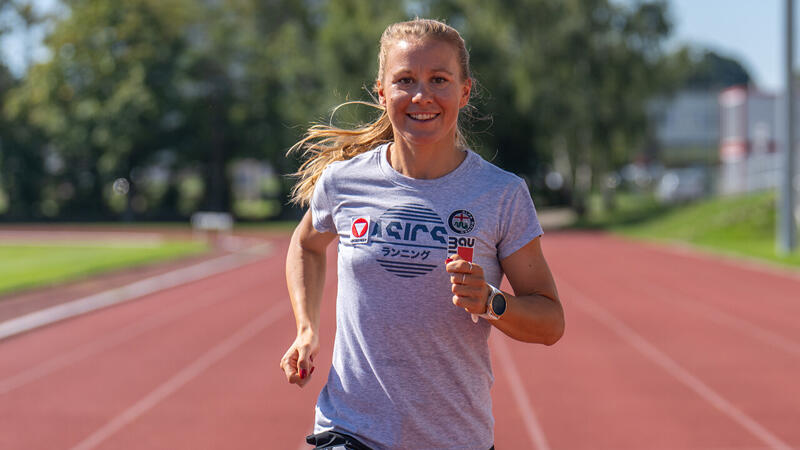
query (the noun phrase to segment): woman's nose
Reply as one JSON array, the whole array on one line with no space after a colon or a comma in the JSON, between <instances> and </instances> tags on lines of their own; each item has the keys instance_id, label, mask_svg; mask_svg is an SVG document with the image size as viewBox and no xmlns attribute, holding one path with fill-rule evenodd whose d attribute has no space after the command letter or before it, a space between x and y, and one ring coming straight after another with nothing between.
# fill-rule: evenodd
<instances>
[{"instance_id":1,"label":"woman's nose","mask_svg":"<svg viewBox=\"0 0 800 450\"><path fill-rule=\"evenodd\" d=\"M419 83L417 91L412 98L412 101L416 103L421 103L428 102L432 101L432 96L430 87L425 83Z\"/></svg>"}]
</instances>

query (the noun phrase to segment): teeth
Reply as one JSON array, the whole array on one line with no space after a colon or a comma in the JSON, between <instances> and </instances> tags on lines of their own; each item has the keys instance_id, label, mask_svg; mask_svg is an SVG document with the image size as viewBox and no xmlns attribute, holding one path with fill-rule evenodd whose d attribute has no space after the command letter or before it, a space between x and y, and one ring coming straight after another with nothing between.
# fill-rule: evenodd
<instances>
[{"instance_id":1,"label":"teeth","mask_svg":"<svg viewBox=\"0 0 800 450\"><path fill-rule=\"evenodd\" d=\"M420 113L418 114L410 114L410 118L411 117L416 120L429 120L434 118L437 114L432 113L428 113L424 114Z\"/></svg>"}]
</instances>

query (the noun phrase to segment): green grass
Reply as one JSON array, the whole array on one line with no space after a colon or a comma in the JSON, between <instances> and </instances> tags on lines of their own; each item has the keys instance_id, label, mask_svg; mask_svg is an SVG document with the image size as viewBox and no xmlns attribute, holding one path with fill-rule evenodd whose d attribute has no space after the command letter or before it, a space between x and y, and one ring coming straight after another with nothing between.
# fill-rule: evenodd
<instances>
[{"instance_id":1,"label":"green grass","mask_svg":"<svg viewBox=\"0 0 800 450\"><path fill-rule=\"evenodd\" d=\"M639 223L655 219L668 211L668 208L661 204L651 195L634 193L620 192L614 198L615 208L611 211L604 206L602 197L598 195L590 196L587 207L588 213L585 217L577 220L573 227L583 229L609 229L620 226Z\"/></svg>"},{"instance_id":2,"label":"green grass","mask_svg":"<svg viewBox=\"0 0 800 450\"><path fill-rule=\"evenodd\" d=\"M116 246L103 244L89 245L14 245L0 244L0 295L25 289L74 280L117 269L142 265L150 263L169 260L200 253L208 249L205 243L185 241L169 241L150 246Z\"/></svg>"},{"instance_id":3,"label":"green grass","mask_svg":"<svg viewBox=\"0 0 800 450\"><path fill-rule=\"evenodd\" d=\"M788 266L800 267L800 251L783 256L776 253L776 205L775 193L771 191L742 196L714 198L687 205L667 207L661 206L651 199L627 200L620 204L621 213L616 215L605 212L599 214L593 213L594 219L586 221L586 225L604 228L628 236L641 239L688 244L705 249L730 255L758 259Z\"/></svg>"}]
</instances>

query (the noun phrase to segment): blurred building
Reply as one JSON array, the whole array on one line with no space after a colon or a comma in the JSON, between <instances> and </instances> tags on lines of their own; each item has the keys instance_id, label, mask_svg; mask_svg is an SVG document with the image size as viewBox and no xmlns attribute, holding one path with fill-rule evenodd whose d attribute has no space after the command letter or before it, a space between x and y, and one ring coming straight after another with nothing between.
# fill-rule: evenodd
<instances>
[{"instance_id":1,"label":"blurred building","mask_svg":"<svg viewBox=\"0 0 800 450\"><path fill-rule=\"evenodd\" d=\"M718 191L723 194L731 194L749 192L776 187L780 181L781 155L778 149L777 140L780 130L777 110L779 103L777 97L745 86L735 86L722 91L719 96L720 114L720 131L719 148L720 166L718 178Z\"/></svg>"},{"instance_id":2,"label":"blurred building","mask_svg":"<svg viewBox=\"0 0 800 450\"><path fill-rule=\"evenodd\" d=\"M745 193L774 188L780 183L782 158L778 143L781 132L779 97L759 90L751 86L739 85L716 91L685 90L668 99L663 99L653 103L650 108L650 116L655 126L655 135L659 161L667 168L661 173L662 179L668 186L693 185L691 196L703 195L696 186L706 185L702 191L723 194ZM798 121L796 128L800 129L800 97L797 101ZM698 173L702 170L706 171L705 182L698 181ZM675 179L691 178L691 183L676 183ZM798 161L800 174L800 157Z\"/></svg>"},{"instance_id":3,"label":"blurred building","mask_svg":"<svg viewBox=\"0 0 800 450\"><path fill-rule=\"evenodd\" d=\"M701 89L695 88L681 90L669 97L661 98L651 103L648 108L649 117L653 126L654 136L652 152L654 158L646 169L657 197L665 202L686 201L705 196L713 191L713 174L719 162L720 116L719 98L720 88Z\"/></svg>"},{"instance_id":4,"label":"blurred building","mask_svg":"<svg viewBox=\"0 0 800 450\"><path fill-rule=\"evenodd\" d=\"M720 115L718 99L719 90L683 90L670 97L657 100L649 105L649 115L654 126L657 159L666 167L685 167L695 165L711 166L716 164L717 160L720 131Z\"/></svg>"}]
</instances>

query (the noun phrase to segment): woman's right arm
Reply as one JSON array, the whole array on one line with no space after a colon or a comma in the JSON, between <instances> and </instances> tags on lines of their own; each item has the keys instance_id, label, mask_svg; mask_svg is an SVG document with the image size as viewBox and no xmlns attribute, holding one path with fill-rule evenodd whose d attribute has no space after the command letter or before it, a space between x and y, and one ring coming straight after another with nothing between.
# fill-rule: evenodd
<instances>
[{"instance_id":1,"label":"woman's right arm","mask_svg":"<svg viewBox=\"0 0 800 450\"><path fill-rule=\"evenodd\" d=\"M281 360L280 366L284 371L288 382L303 387L309 380L314 367L313 360L319 350L319 342L318 337L321 301L325 278L326 256L326 247L338 236L334 233L322 233L313 228L310 209L305 214L293 233L286 260L286 279L297 328L297 335L294 341Z\"/></svg>"}]
</instances>

